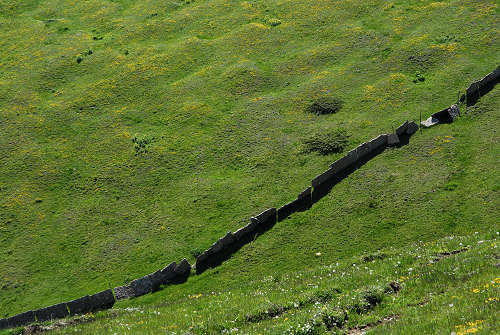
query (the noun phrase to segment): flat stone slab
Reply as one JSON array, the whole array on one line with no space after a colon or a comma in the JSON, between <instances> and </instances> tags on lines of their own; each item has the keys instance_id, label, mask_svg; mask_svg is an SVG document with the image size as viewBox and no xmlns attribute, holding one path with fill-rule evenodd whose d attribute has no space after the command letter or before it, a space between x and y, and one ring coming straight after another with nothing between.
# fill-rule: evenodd
<instances>
[{"instance_id":1,"label":"flat stone slab","mask_svg":"<svg viewBox=\"0 0 500 335\"><path fill-rule=\"evenodd\" d=\"M233 232L228 232L225 236L221 238L215 243L212 246L209 250L214 254L216 254L220 252L225 249L229 248L234 243L236 239L232 233Z\"/></svg>"},{"instance_id":2,"label":"flat stone slab","mask_svg":"<svg viewBox=\"0 0 500 335\"><path fill-rule=\"evenodd\" d=\"M371 152L370 144L365 142L365 143L360 144L356 149L356 153L358 158L358 160L360 160L369 155Z\"/></svg>"},{"instance_id":3,"label":"flat stone slab","mask_svg":"<svg viewBox=\"0 0 500 335\"><path fill-rule=\"evenodd\" d=\"M351 150L343 157L339 159L330 165L330 166L333 170L333 172L337 173L342 172L347 169L351 167L353 165L358 161L356 150Z\"/></svg>"},{"instance_id":4,"label":"flat stone slab","mask_svg":"<svg viewBox=\"0 0 500 335\"><path fill-rule=\"evenodd\" d=\"M35 314L32 310L25 312L13 316L3 320L6 320L6 324L5 328L16 327L17 327L29 324L35 322Z\"/></svg>"},{"instance_id":5,"label":"flat stone slab","mask_svg":"<svg viewBox=\"0 0 500 335\"><path fill-rule=\"evenodd\" d=\"M244 239L249 235L254 234L258 224L258 222L251 222L239 229L234 233L235 238L238 240Z\"/></svg>"},{"instance_id":6,"label":"flat stone slab","mask_svg":"<svg viewBox=\"0 0 500 335\"><path fill-rule=\"evenodd\" d=\"M337 170L331 167L329 169L312 179L312 186L315 188L319 187L321 184L326 183L332 179L337 175Z\"/></svg>"},{"instance_id":7,"label":"flat stone slab","mask_svg":"<svg viewBox=\"0 0 500 335\"><path fill-rule=\"evenodd\" d=\"M387 134L382 134L378 136L370 141L369 143L372 151L374 151L378 150L383 147L387 146Z\"/></svg>"},{"instance_id":8,"label":"flat stone slab","mask_svg":"<svg viewBox=\"0 0 500 335\"><path fill-rule=\"evenodd\" d=\"M8 328L8 323L7 319L3 318L1 319L0 320L0 329L4 329Z\"/></svg>"},{"instance_id":9,"label":"flat stone slab","mask_svg":"<svg viewBox=\"0 0 500 335\"><path fill-rule=\"evenodd\" d=\"M42 322L60 318L63 318L69 315L67 308L65 303L61 303L59 304L58 304L47 307L37 310L34 312L36 320L39 322Z\"/></svg>"},{"instance_id":10,"label":"flat stone slab","mask_svg":"<svg viewBox=\"0 0 500 335\"><path fill-rule=\"evenodd\" d=\"M404 133L405 135L408 125L408 121L405 121L403 124L396 129L396 134L399 136L403 135Z\"/></svg>"},{"instance_id":11,"label":"flat stone slab","mask_svg":"<svg viewBox=\"0 0 500 335\"><path fill-rule=\"evenodd\" d=\"M398 135L395 133L388 135L388 146L393 147L391 146L396 146L400 144L400 141Z\"/></svg>"},{"instance_id":12,"label":"flat stone slab","mask_svg":"<svg viewBox=\"0 0 500 335\"><path fill-rule=\"evenodd\" d=\"M189 276L191 270L191 266L188 261L184 258L176 267L174 271L177 277L185 277Z\"/></svg>"},{"instance_id":13,"label":"flat stone slab","mask_svg":"<svg viewBox=\"0 0 500 335\"><path fill-rule=\"evenodd\" d=\"M406 134L410 136L417 132L418 128L419 128L417 124L413 121L409 123L406 132Z\"/></svg>"},{"instance_id":14,"label":"flat stone slab","mask_svg":"<svg viewBox=\"0 0 500 335\"><path fill-rule=\"evenodd\" d=\"M115 300L112 289L108 289L89 296L89 303L93 311L110 308L114 305L115 301Z\"/></svg>"},{"instance_id":15,"label":"flat stone slab","mask_svg":"<svg viewBox=\"0 0 500 335\"><path fill-rule=\"evenodd\" d=\"M437 124L439 124L439 120L431 116L432 117L430 117L424 121L421 122L421 125L426 128L429 128Z\"/></svg>"},{"instance_id":16,"label":"flat stone slab","mask_svg":"<svg viewBox=\"0 0 500 335\"><path fill-rule=\"evenodd\" d=\"M252 219L254 219L260 222L261 223L276 221L276 208L269 208L256 216L251 218Z\"/></svg>"},{"instance_id":17,"label":"flat stone slab","mask_svg":"<svg viewBox=\"0 0 500 335\"><path fill-rule=\"evenodd\" d=\"M132 281L129 285L134 291L135 298L146 294L151 292L152 290L152 283L149 277L148 276L144 276L144 277L139 278Z\"/></svg>"},{"instance_id":18,"label":"flat stone slab","mask_svg":"<svg viewBox=\"0 0 500 335\"><path fill-rule=\"evenodd\" d=\"M88 295L68 302L66 304L69 309L70 313L70 315L81 314L87 313L91 311L90 300L89 302L89 297Z\"/></svg>"}]
</instances>

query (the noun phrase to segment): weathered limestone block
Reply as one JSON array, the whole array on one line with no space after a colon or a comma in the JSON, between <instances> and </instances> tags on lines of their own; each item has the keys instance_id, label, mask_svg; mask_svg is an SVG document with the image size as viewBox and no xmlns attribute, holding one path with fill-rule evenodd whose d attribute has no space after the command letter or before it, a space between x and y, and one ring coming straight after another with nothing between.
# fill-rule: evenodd
<instances>
[{"instance_id":1,"label":"weathered limestone block","mask_svg":"<svg viewBox=\"0 0 500 335\"><path fill-rule=\"evenodd\" d=\"M91 307L92 311L111 308L114 304L115 302L115 298L114 298L112 289L109 289L105 290L89 296L89 303Z\"/></svg>"},{"instance_id":2,"label":"weathered limestone block","mask_svg":"<svg viewBox=\"0 0 500 335\"><path fill-rule=\"evenodd\" d=\"M427 128L431 127L437 124L439 124L439 120L431 116L427 119L421 122L421 125Z\"/></svg>"},{"instance_id":3,"label":"weathered limestone block","mask_svg":"<svg viewBox=\"0 0 500 335\"><path fill-rule=\"evenodd\" d=\"M343 157L331 164L330 166L334 171L336 173L340 173L348 169L354 165L358 160L356 150L352 150L346 154L347 155Z\"/></svg>"},{"instance_id":4,"label":"weathered limestone block","mask_svg":"<svg viewBox=\"0 0 500 335\"><path fill-rule=\"evenodd\" d=\"M176 267L174 271L175 275L174 282L177 283L181 283L186 281L190 274L191 270L191 266L188 261L184 258Z\"/></svg>"},{"instance_id":5,"label":"weathered limestone block","mask_svg":"<svg viewBox=\"0 0 500 335\"><path fill-rule=\"evenodd\" d=\"M29 324L35 322L35 314L32 310L18 314L6 319L6 322L3 323L6 324L5 328L10 328L17 327ZM2 329L1 326L0 329Z\"/></svg>"},{"instance_id":6,"label":"weathered limestone block","mask_svg":"<svg viewBox=\"0 0 500 335\"><path fill-rule=\"evenodd\" d=\"M377 151L387 146L387 136L386 134L382 134L373 139L369 142L371 149L372 152Z\"/></svg>"},{"instance_id":7,"label":"weathered limestone block","mask_svg":"<svg viewBox=\"0 0 500 335\"><path fill-rule=\"evenodd\" d=\"M237 230L234 234L235 238L238 240L242 240L247 238L248 236L253 235L255 234L258 223L259 222L250 222L250 223L243 227Z\"/></svg>"},{"instance_id":8,"label":"weathered limestone block","mask_svg":"<svg viewBox=\"0 0 500 335\"><path fill-rule=\"evenodd\" d=\"M71 315L82 314L87 313L91 311L89 296L88 295L68 302L66 304L69 310L70 314Z\"/></svg>"},{"instance_id":9,"label":"weathered limestone block","mask_svg":"<svg viewBox=\"0 0 500 335\"><path fill-rule=\"evenodd\" d=\"M224 249L230 248L235 241L235 238L232 232L228 232L225 236L221 238L215 243L212 246L209 250L214 254L221 252Z\"/></svg>"},{"instance_id":10,"label":"weathered limestone block","mask_svg":"<svg viewBox=\"0 0 500 335\"><path fill-rule=\"evenodd\" d=\"M9 326L8 325L7 319L3 318L1 318L0 321L0 329L5 329Z\"/></svg>"},{"instance_id":11,"label":"weathered limestone block","mask_svg":"<svg viewBox=\"0 0 500 335\"><path fill-rule=\"evenodd\" d=\"M396 129L396 134L399 136L403 135L404 133L405 135L408 125L408 121L405 121L403 124Z\"/></svg>"},{"instance_id":12,"label":"weathered limestone block","mask_svg":"<svg viewBox=\"0 0 500 335\"><path fill-rule=\"evenodd\" d=\"M337 170L331 167L329 169L317 176L312 180L312 187L316 188L320 186L322 184L327 183L331 180L336 177L338 171Z\"/></svg>"},{"instance_id":13,"label":"weathered limestone block","mask_svg":"<svg viewBox=\"0 0 500 335\"><path fill-rule=\"evenodd\" d=\"M415 132L416 133L419 127L418 126L414 121L413 121L409 123L407 128L406 133L408 136L412 136Z\"/></svg>"},{"instance_id":14,"label":"weathered limestone block","mask_svg":"<svg viewBox=\"0 0 500 335\"><path fill-rule=\"evenodd\" d=\"M371 152L370 144L368 143L363 143L356 148L356 153L359 161L360 160L361 160L369 155Z\"/></svg>"},{"instance_id":15,"label":"weathered limestone block","mask_svg":"<svg viewBox=\"0 0 500 335\"><path fill-rule=\"evenodd\" d=\"M59 318L63 318L70 314L69 313L67 309L67 308L65 303L62 303L58 304L47 307L34 311L35 317L38 322L42 322Z\"/></svg>"},{"instance_id":16,"label":"weathered limestone block","mask_svg":"<svg viewBox=\"0 0 500 335\"><path fill-rule=\"evenodd\" d=\"M500 64L494 71L490 73L480 80L473 83L466 89L466 100L467 106L472 106L478 101L480 97L486 94L494 88L496 84L500 83Z\"/></svg>"},{"instance_id":17,"label":"weathered limestone block","mask_svg":"<svg viewBox=\"0 0 500 335\"><path fill-rule=\"evenodd\" d=\"M401 143L400 142L398 135L395 133L388 135L388 140L387 145L390 147L397 146Z\"/></svg>"},{"instance_id":18,"label":"weathered limestone block","mask_svg":"<svg viewBox=\"0 0 500 335\"><path fill-rule=\"evenodd\" d=\"M131 297L135 297L135 294L133 288L128 285L126 285L122 286L116 287L112 290L114 290L114 294L116 298L117 302L119 300L133 298Z\"/></svg>"},{"instance_id":19,"label":"weathered limestone block","mask_svg":"<svg viewBox=\"0 0 500 335\"><path fill-rule=\"evenodd\" d=\"M152 290L152 283L149 277L145 276L134 280L130 282L129 286L133 289L135 297L141 296L151 292Z\"/></svg>"}]
</instances>

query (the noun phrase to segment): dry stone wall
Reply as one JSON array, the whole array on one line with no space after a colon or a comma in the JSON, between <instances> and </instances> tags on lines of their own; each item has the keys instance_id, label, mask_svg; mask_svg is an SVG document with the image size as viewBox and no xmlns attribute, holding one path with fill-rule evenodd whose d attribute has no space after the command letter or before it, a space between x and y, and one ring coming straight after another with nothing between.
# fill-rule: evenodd
<instances>
[{"instance_id":1,"label":"dry stone wall","mask_svg":"<svg viewBox=\"0 0 500 335\"><path fill-rule=\"evenodd\" d=\"M466 92L460 99L463 103L465 99L465 101L467 106L471 106L475 105L479 98L486 94L494 88L496 84L500 83L500 64L494 71L490 73L480 80L471 84L466 90Z\"/></svg>"},{"instance_id":2,"label":"dry stone wall","mask_svg":"<svg viewBox=\"0 0 500 335\"><path fill-rule=\"evenodd\" d=\"M33 311L24 312L5 319L0 319L0 329L10 328L22 326L37 322L43 322L75 315L87 313L112 308L116 301L122 299L140 296L158 290L163 285L185 282L190 274L191 266L185 258L178 264L174 262L163 269L151 274L133 281L128 285L102 291L92 295L84 296L74 300L46 307Z\"/></svg>"},{"instance_id":3,"label":"dry stone wall","mask_svg":"<svg viewBox=\"0 0 500 335\"><path fill-rule=\"evenodd\" d=\"M200 274L210 268L216 267L229 258L244 245L253 241L261 234L272 228L276 223L284 220L294 213L307 210L315 203L330 192L335 185L357 169L389 147L399 147L408 143L411 136L416 133L419 127L415 122L406 121L391 134L382 134L350 151L343 157L332 163L326 171L317 176L311 181L311 185L298 195L296 199L278 208L270 208L251 218L249 223L235 232L229 232L218 240L208 249L196 258L196 273ZM0 319L0 329L22 326L35 322L41 322L110 308L119 300L141 296L159 290L162 285L177 284L187 280L191 272L191 266L185 258L178 265L175 261L165 267L143 277L133 280L129 284L102 291L98 293L33 311L29 311L15 315L9 318ZM459 100L467 102L467 106L475 104L479 98L491 90L500 80L500 65L496 70L471 85ZM458 105L454 105L432 115L427 121L432 125L445 122L452 122L459 114ZM421 123L426 126L425 122Z\"/></svg>"}]
</instances>

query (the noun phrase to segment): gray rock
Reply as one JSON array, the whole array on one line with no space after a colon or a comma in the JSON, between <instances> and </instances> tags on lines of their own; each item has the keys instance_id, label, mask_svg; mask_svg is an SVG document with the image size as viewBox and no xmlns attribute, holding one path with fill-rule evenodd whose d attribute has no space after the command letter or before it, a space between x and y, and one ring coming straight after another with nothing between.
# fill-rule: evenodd
<instances>
[{"instance_id":1,"label":"gray rock","mask_svg":"<svg viewBox=\"0 0 500 335\"><path fill-rule=\"evenodd\" d=\"M176 267L174 271L177 277L178 276L183 277L187 277L189 274L191 270L191 266L188 261L184 258Z\"/></svg>"},{"instance_id":2,"label":"gray rock","mask_svg":"<svg viewBox=\"0 0 500 335\"><path fill-rule=\"evenodd\" d=\"M276 208L271 208L264 211L256 216L251 218L252 219L254 219L262 223L276 220Z\"/></svg>"},{"instance_id":3,"label":"gray rock","mask_svg":"<svg viewBox=\"0 0 500 335\"><path fill-rule=\"evenodd\" d=\"M113 289L115 297L117 301L119 300L128 299L134 297L135 297L134 290L129 285L126 285L122 286L116 287Z\"/></svg>"},{"instance_id":4,"label":"gray rock","mask_svg":"<svg viewBox=\"0 0 500 335\"><path fill-rule=\"evenodd\" d=\"M177 263L176 262L172 262L161 270L162 279L163 283L161 284L166 284L170 283L171 280L175 278L175 268L177 267Z\"/></svg>"},{"instance_id":5,"label":"gray rock","mask_svg":"<svg viewBox=\"0 0 500 335\"><path fill-rule=\"evenodd\" d=\"M0 329L4 329L8 328L8 324L7 319L3 318L1 319L0 320Z\"/></svg>"},{"instance_id":6,"label":"gray rock","mask_svg":"<svg viewBox=\"0 0 500 335\"><path fill-rule=\"evenodd\" d=\"M454 104L451 107L450 105L449 112L450 116L453 120L460 116L460 111L458 105Z\"/></svg>"},{"instance_id":7,"label":"gray rock","mask_svg":"<svg viewBox=\"0 0 500 335\"><path fill-rule=\"evenodd\" d=\"M409 123L407 129L406 134L410 136L417 132L418 128L419 128L417 124L413 121Z\"/></svg>"},{"instance_id":8,"label":"gray rock","mask_svg":"<svg viewBox=\"0 0 500 335\"><path fill-rule=\"evenodd\" d=\"M62 318L63 318L69 315L69 313L65 303L62 303L58 304L47 307L37 310L34 312L36 320L39 322L42 322L55 319Z\"/></svg>"},{"instance_id":9,"label":"gray rock","mask_svg":"<svg viewBox=\"0 0 500 335\"><path fill-rule=\"evenodd\" d=\"M90 300L89 302L89 297L88 295L68 302L66 304L69 309L70 315L81 314L87 313L91 311Z\"/></svg>"},{"instance_id":10,"label":"gray rock","mask_svg":"<svg viewBox=\"0 0 500 335\"><path fill-rule=\"evenodd\" d=\"M141 296L146 294L152 291L152 283L149 277L145 276L134 280L129 284L130 286L134 291L135 298L136 297Z\"/></svg>"},{"instance_id":11,"label":"gray rock","mask_svg":"<svg viewBox=\"0 0 500 335\"><path fill-rule=\"evenodd\" d=\"M250 223L243 227L237 230L234 234L234 235L237 240L241 240L246 238L248 236L254 234L258 225L258 221L251 221Z\"/></svg>"},{"instance_id":12,"label":"gray rock","mask_svg":"<svg viewBox=\"0 0 500 335\"><path fill-rule=\"evenodd\" d=\"M326 183L336 177L337 172L335 168L330 167L330 168L321 174L315 177L312 181L312 187L316 188L320 186L322 184Z\"/></svg>"},{"instance_id":13,"label":"gray rock","mask_svg":"<svg viewBox=\"0 0 500 335\"><path fill-rule=\"evenodd\" d=\"M111 308L114 304L115 300L112 289L109 289L105 290L89 296L89 303L93 312L98 310Z\"/></svg>"},{"instance_id":14,"label":"gray rock","mask_svg":"<svg viewBox=\"0 0 500 335\"><path fill-rule=\"evenodd\" d=\"M398 135L395 133L388 135L388 145L389 147L396 146L400 144L400 141Z\"/></svg>"},{"instance_id":15,"label":"gray rock","mask_svg":"<svg viewBox=\"0 0 500 335\"><path fill-rule=\"evenodd\" d=\"M352 166L357 163L358 159L356 151L357 150L353 150L349 152L343 157L331 164L330 168L331 167L335 173L339 173L344 171Z\"/></svg>"},{"instance_id":16,"label":"gray rock","mask_svg":"<svg viewBox=\"0 0 500 335\"><path fill-rule=\"evenodd\" d=\"M162 271L161 269L156 271L155 272L148 275L149 278L151 282L152 290L151 288L152 292L153 292L157 291L160 287L160 286L164 284L164 280L162 275Z\"/></svg>"},{"instance_id":17,"label":"gray rock","mask_svg":"<svg viewBox=\"0 0 500 335\"><path fill-rule=\"evenodd\" d=\"M366 157L371 153L371 149L369 143L363 143L356 148L356 152L358 159L359 160L360 160Z\"/></svg>"},{"instance_id":18,"label":"gray rock","mask_svg":"<svg viewBox=\"0 0 500 335\"><path fill-rule=\"evenodd\" d=\"M7 326L4 328L17 327L29 324L35 322L35 314L34 312L30 310L31 311L24 312L11 317L6 319Z\"/></svg>"},{"instance_id":19,"label":"gray rock","mask_svg":"<svg viewBox=\"0 0 500 335\"><path fill-rule=\"evenodd\" d=\"M405 135L408 125L408 121L405 121L403 124L396 129L396 134L399 136L403 135L404 133Z\"/></svg>"},{"instance_id":20,"label":"gray rock","mask_svg":"<svg viewBox=\"0 0 500 335\"><path fill-rule=\"evenodd\" d=\"M311 197L311 193L312 189L313 188L309 187L307 188L298 195L297 199L304 199L309 198Z\"/></svg>"},{"instance_id":21,"label":"gray rock","mask_svg":"<svg viewBox=\"0 0 500 335\"><path fill-rule=\"evenodd\" d=\"M427 128L431 127L437 124L439 124L439 120L431 116L427 119L421 122L421 125Z\"/></svg>"},{"instance_id":22,"label":"gray rock","mask_svg":"<svg viewBox=\"0 0 500 335\"><path fill-rule=\"evenodd\" d=\"M211 252L215 254L221 252L222 250L226 248L230 248L233 243L234 243L235 239L235 238L232 233L233 232L228 232L225 236L221 238L210 248Z\"/></svg>"},{"instance_id":23,"label":"gray rock","mask_svg":"<svg viewBox=\"0 0 500 335\"><path fill-rule=\"evenodd\" d=\"M383 147L387 146L387 137L389 137L385 134L382 134L373 139L369 142L371 149L371 151L376 151L382 148Z\"/></svg>"}]
</instances>

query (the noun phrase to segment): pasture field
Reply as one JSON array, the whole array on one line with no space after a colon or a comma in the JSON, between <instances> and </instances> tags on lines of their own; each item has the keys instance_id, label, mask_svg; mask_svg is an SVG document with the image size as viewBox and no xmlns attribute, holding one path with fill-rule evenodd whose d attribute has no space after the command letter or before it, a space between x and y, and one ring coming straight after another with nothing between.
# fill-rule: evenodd
<instances>
[{"instance_id":1,"label":"pasture field","mask_svg":"<svg viewBox=\"0 0 500 335\"><path fill-rule=\"evenodd\" d=\"M307 150L307 141L332 130L346 135L345 151L394 128L407 119L417 121L456 102L458 92L497 67L500 62L500 2L491 0L329 1L146 0L26 1L0 0L0 318L115 287L186 257L190 263L221 236L246 224L251 216L290 201L343 153L321 154ZM407 146L386 150L340 183L308 211L291 216L241 250L221 266L152 295L116 304L114 309L91 316L95 321L63 328L53 333L207 334L227 332L300 334L300 327L310 324L312 333L354 331L353 327L390 318L371 330L375 333L431 333L433 328L450 333L476 328L486 333L498 327L498 269L494 263L500 220L500 143L500 88L496 88L453 122L416 133ZM399 294L383 293L381 302L358 314L349 299L362 303L364 289L379 292L391 280L403 281ZM321 98L342 101L342 107L335 114L317 115L309 112L310 105ZM323 309L332 315L344 309L350 318L342 329L319 324ZM471 248L431 265L418 259L458 249L457 240ZM369 278L360 258L384 251L391 256L366 265L375 275ZM279 313L278 318L256 317L275 305L280 307L300 304ZM479 295L470 291L490 283ZM396 259L403 265L394 270ZM339 276L340 269L351 277Z\"/></svg>"}]
</instances>

